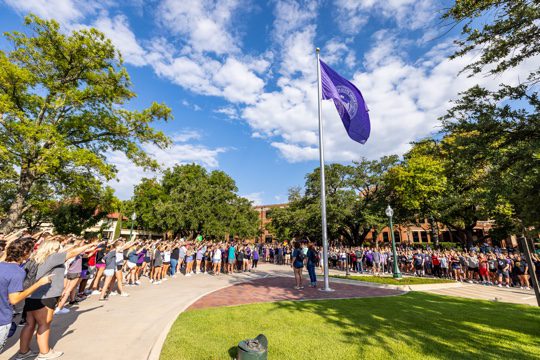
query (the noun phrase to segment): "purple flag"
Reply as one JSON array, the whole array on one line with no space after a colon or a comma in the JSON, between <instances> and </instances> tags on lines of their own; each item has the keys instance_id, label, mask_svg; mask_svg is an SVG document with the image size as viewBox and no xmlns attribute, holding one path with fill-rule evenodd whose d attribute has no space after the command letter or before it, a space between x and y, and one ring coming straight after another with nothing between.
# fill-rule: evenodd
<instances>
[{"instance_id":1,"label":"purple flag","mask_svg":"<svg viewBox=\"0 0 540 360\"><path fill-rule=\"evenodd\" d=\"M366 142L370 134L370 121L367 107L360 91L349 81L342 77L321 60L320 61L321 70L322 100L332 99L335 105L350 138L362 144Z\"/></svg>"}]
</instances>

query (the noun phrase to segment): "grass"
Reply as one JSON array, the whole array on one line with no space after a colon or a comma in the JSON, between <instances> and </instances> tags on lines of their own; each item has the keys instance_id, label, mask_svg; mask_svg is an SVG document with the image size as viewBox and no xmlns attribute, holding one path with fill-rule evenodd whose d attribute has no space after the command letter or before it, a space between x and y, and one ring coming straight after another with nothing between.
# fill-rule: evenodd
<instances>
[{"instance_id":1,"label":"grass","mask_svg":"<svg viewBox=\"0 0 540 360\"><path fill-rule=\"evenodd\" d=\"M381 298L265 303L232 307L212 308L185 312L179 316L168 335L161 354L161 360L184 359L229 359L236 356L235 347L239 341L264 333L269 339L269 359L346 360L351 359L540 359L540 309L533 307L450 297L418 292L411 292L405 295Z\"/></svg>"},{"instance_id":2,"label":"grass","mask_svg":"<svg viewBox=\"0 0 540 360\"><path fill-rule=\"evenodd\" d=\"M444 279L425 278L411 277L404 277L399 280L393 278L388 276L358 276L330 275L330 277L344 279L360 281L392 285L411 285L430 284L447 283L451 283L455 282L454 280Z\"/></svg>"}]
</instances>

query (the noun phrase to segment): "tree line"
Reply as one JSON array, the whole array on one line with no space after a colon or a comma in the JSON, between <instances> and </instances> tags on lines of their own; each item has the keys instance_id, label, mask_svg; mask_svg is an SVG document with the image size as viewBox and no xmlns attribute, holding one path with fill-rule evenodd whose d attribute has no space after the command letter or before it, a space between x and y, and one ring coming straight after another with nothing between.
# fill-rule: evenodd
<instances>
[{"instance_id":1,"label":"tree line","mask_svg":"<svg viewBox=\"0 0 540 360\"><path fill-rule=\"evenodd\" d=\"M405 224L428 218L443 224L456 233L463 243L471 243L474 228L480 220L495 220L496 225L489 236L498 241L512 234L536 235L540 226L540 102L538 91L540 76L540 62L536 62L529 74L523 74L522 82L517 85L501 84L493 91L477 85L460 94L445 115L440 118L441 128L439 133L415 143L403 157L389 156L374 161L362 160L351 165L333 164L326 166L328 227L329 238L340 238L351 244L361 244L371 229L376 233L387 224L383 209L390 203L395 210L397 221ZM477 54L476 60L465 67L462 72L471 76L478 74L497 76L512 70L525 61L537 58L540 51L540 3L536 1L518 0L497 1L459 1L442 16L449 26L462 25L462 37L456 41L457 50L450 58L456 58L471 53ZM320 240L319 168L306 175L305 188L290 189L288 209L273 209L271 229L279 237L307 237Z\"/></svg>"},{"instance_id":2,"label":"tree line","mask_svg":"<svg viewBox=\"0 0 540 360\"><path fill-rule=\"evenodd\" d=\"M256 233L255 216L247 200L238 196L234 181L221 171L209 172L195 165L178 166L165 171L161 179L146 179L136 187L133 199L122 204L104 184L115 177L117 170L107 159L107 153L115 150L145 169L158 170L158 163L144 151L143 144L167 147L171 139L153 127L157 122L172 120L171 111L165 104L153 103L143 110L131 110L128 103L135 95L121 55L102 33L92 28L63 32L57 22L30 15L24 19L28 31L3 34L11 50L0 52L0 221L0 232L9 232L22 221L32 227L49 218L61 232L78 232L114 210L139 213L136 226L149 230L171 231L178 235L189 236L199 231L216 237L226 233L249 236ZM501 0L497 1L458 1L442 15L449 26L461 25L462 30L453 59L474 52L475 60L462 69L465 74L498 77L527 61L534 64L518 85L501 83L494 91L477 85L459 95L441 121L441 133L415 143L403 157L387 156L377 160L361 160L350 165L338 164L327 165L328 219L330 236L361 244L370 230L379 231L385 226L384 208L388 202L395 208L397 220L405 222L430 216L457 232L464 241L470 241L473 229L479 220L492 219L497 222L492 237L501 238L511 233L532 234L540 228L540 100L538 94L540 69L537 57L540 51L540 3L532 0ZM288 209L273 210L272 230L281 238L304 236L316 239L320 231L318 172L307 174L304 188L290 189Z\"/></svg>"}]
</instances>

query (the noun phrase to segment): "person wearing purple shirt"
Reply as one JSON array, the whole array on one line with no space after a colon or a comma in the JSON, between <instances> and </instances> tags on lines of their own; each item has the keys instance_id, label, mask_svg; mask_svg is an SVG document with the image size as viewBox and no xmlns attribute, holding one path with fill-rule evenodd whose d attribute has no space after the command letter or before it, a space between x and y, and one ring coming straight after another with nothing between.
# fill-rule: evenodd
<instances>
[{"instance_id":1,"label":"person wearing purple shirt","mask_svg":"<svg viewBox=\"0 0 540 360\"><path fill-rule=\"evenodd\" d=\"M6 250L5 261L0 262L0 354L2 351L11 329L15 325L12 324L13 310L12 306L18 303L28 297L42 286L51 282L51 275L43 277L25 290L23 290L23 282L27 273L21 268L21 264L26 261L33 248L34 244L33 239L23 238L14 241L8 245Z\"/></svg>"},{"instance_id":2,"label":"person wearing purple shirt","mask_svg":"<svg viewBox=\"0 0 540 360\"><path fill-rule=\"evenodd\" d=\"M257 247L255 247L252 253L253 260L252 263L252 268L257 268L257 264L259 259L259 253L257 249Z\"/></svg>"}]
</instances>

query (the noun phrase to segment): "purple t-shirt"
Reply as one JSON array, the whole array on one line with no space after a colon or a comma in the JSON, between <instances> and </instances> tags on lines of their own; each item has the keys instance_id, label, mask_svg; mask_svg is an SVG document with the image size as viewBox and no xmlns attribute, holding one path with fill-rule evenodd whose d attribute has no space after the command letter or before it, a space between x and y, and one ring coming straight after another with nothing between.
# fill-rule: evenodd
<instances>
[{"instance_id":1,"label":"purple t-shirt","mask_svg":"<svg viewBox=\"0 0 540 360\"><path fill-rule=\"evenodd\" d=\"M9 294L19 292L23 290L23 284L26 274L24 270L19 265L11 263L0 262L0 326L11 324L13 315L13 309L8 297Z\"/></svg>"}]
</instances>

